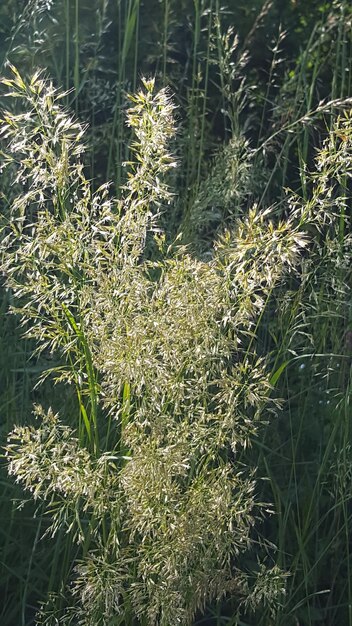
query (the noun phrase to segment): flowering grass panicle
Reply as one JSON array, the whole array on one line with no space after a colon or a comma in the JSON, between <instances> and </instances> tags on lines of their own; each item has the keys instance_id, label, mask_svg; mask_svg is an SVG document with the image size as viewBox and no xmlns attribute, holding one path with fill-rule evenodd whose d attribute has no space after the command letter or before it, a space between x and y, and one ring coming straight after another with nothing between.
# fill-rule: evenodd
<instances>
[{"instance_id":1,"label":"flowering grass panicle","mask_svg":"<svg viewBox=\"0 0 352 626\"><path fill-rule=\"evenodd\" d=\"M167 91L154 92L154 81L143 81L144 88L133 97L127 120L136 133L129 179L119 202L110 199L106 185L93 193L80 159L82 129L59 105L60 94L37 74L27 84L13 67L14 78L3 82L27 109L25 114L4 113L1 133L7 141L6 162L15 170L18 189L2 231L3 271L14 294L27 334L38 341L38 350L56 353L61 362L49 373L75 387L77 415L54 416L52 410L36 409L39 426L15 428L9 436L7 451L9 473L30 492L51 518L51 534L63 527L78 545L71 568L71 581L62 581L68 598L59 623L71 623L73 614L81 626L102 626L112 620L130 625L136 617L141 624L165 626L188 625L207 602L231 591L241 607L255 607L266 601L273 607L282 597L283 583L278 570L260 565L257 573L247 574L240 566L253 545L255 525L266 509L256 498L255 468L246 466L244 452L263 421L276 410L266 358L257 350L257 328L264 309L286 274L297 270L309 242L300 220L278 221L255 206L219 238L209 261L196 260L187 248L178 245L160 246L158 259L148 253L147 236L153 231L162 205L173 201L165 176L175 163L167 144L174 137L173 106ZM52 611L42 618L45 623L56 623Z\"/></svg>"}]
</instances>

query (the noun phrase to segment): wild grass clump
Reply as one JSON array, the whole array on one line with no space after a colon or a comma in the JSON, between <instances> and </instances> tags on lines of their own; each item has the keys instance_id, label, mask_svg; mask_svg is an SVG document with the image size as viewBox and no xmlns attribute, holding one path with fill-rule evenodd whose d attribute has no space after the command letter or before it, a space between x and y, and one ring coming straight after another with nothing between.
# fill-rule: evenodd
<instances>
[{"instance_id":1,"label":"wild grass clump","mask_svg":"<svg viewBox=\"0 0 352 626\"><path fill-rule=\"evenodd\" d=\"M351 164L351 117L348 111L338 117L316 156L315 170L309 174L310 197L304 199L292 194L290 201L292 211L302 210L311 222L310 229L314 236L309 255L305 258L300 283L282 294L275 325L276 369L282 396L287 398L287 417L268 430L262 460L270 476L271 487L279 513L273 537L279 538L280 566L289 568L292 575L288 580L288 604L278 624L299 619L308 624L314 623L314 615L332 625L350 620L347 607L341 599L350 597L349 582L342 573L350 569L349 529L351 520L348 510L349 488L336 492L336 481L340 484L349 473L351 432L349 407L351 390L349 331L351 323L351 236L349 179ZM284 550L283 545L291 546L292 556ZM336 559L336 548L340 556Z\"/></svg>"},{"instance_id":2,"label":"wild grass clump","mask_svg":"<svg viewBox=\"0 0 352 626\"><path fill-rule=\"evenodd\" d=\"M61 619L68 623L74 611L80 624L105 624L119 615L126 625L136 616L142 624L190 624L195 614L207 601L232 592L243 606L256 606L258 600L277 601L284 586L270 584L270 572L277 579L277 569L266 570L267 584L251 583L240 567L240 557L254 545L252 530L265 508L255 497L254 470L239 459L262 423L278 406L272 398L266 359L256 352L256 328L264 307L287 272L296 271L308 240L297 219L275 222L255 207L219 239L209 262L195 260L183 246L168 245L157 227L158 212L173 199L164 177L175 162L166 145L175 132L170 97L165 89L155 93L153 81L144 81L144 88L134 96L126 119L136 132L129 178L120 201L110 200L106 186L93 193L80 162L82 129L60 105L61 94L37 74L27 83L13 67L14 78L2 81L25 109L23 113L4 112L1 131L7 143L5 163L16 167L16 181L21 187L2 230L3 271L17 303L15 310L37 344L37 351L58 354L62 363L51 370L55 380L65 381L76 389L78 416L55 416L50 409L36 408L38 427L16 427L9 436L7 450L9 472L44 508L52 519L48 532L55 535L62 526L80 547L70 574L71 599ZM150 258L148 239L156 249Z\"/></svg>"},{"instance_id":3,"label":"wild grass clump","mask_svg":"<svg viewBox=\"0 0 352 626\"><path fill-rule=\"evenodd\" d=\"M350 541L351 461L350 397L351 393L350 218L351 123L350 68L351 9L346 1L335 1L324 9L307 42L295 31L304 48L297 58L291 58L290 35L280 28L270 51L255 68L245 46L258 35L253 28L245 39L223 26L230 18L217 2L206 0L193 5L155 2L154 10L163 17L152 36L156 46L146 46L152 18L140 2L96 3L91 27L92 8L65 2L32 2L12 24L11 54L28 72L45 63L56 85L65 84L65 95L39 73L27 80L12 67L12 78L3 80L9 110L2 114L1 262L3 371L0 378L0 409L3 432L9 432L6 463L9 475L3 477L4 567L0 577L5 599L0 614L7 626L32 624L39 597L44 602L38 624L191 624L204 614L210 623L297 626L352 624L352 586ZM125 89L135 89L138 63L144 63L162 85L173 84L175 97L149 80L125 105ZM82 139L86 130L63 104L90 121L87 151ZM31 501L19 512L11 502L24 488ZM258 21L275 16L275 3L265 2ZM179 130L175 126L173 101L178 103ZM28 341L17 339L16 320ZM11 2L0 9L13 19ZM292 12L310 14L311 9L294 6ZM116 186L103 184L106 170Z\"/></svg>"}]
</instances>

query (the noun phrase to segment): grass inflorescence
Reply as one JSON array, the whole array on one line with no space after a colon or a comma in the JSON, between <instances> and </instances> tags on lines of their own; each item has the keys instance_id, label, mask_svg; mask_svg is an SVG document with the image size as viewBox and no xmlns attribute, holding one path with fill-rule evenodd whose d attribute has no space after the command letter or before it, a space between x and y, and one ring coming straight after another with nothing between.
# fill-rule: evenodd
<instances>
[{"instance_id":1,"label":"grass inflorescence","mask_svg":"<svg viewBox=\"0 0 352 626\"><path fill-rule=\"evenodd\" d=\"M1 511L3 516L1 582L3 624L166 626L194 624L275 626L352 625L350 368L352 348L350 274L351 261L350 184L352 135L351 100L351 10L347 1L314 6L280 12L279 2L250 3L256 10L251 19L235 10L240 28L234 30L232 13L213 0L145 2L94 1L94 10L78 0L34 1L11 12L7 1L0 10L8 45L0 48L3 60L1 131L1 344L0 401L3 458ZM264 46L266 50L260 60L255 45ZM302 44L297 50L292 33Z\"/></svg>"}]
</instances>

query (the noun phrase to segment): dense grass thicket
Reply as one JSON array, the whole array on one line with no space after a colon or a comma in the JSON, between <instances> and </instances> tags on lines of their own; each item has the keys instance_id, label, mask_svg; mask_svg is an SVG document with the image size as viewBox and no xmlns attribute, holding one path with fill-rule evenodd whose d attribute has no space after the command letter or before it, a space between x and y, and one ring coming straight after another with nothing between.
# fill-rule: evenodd
<instances>
[{"instance_id":1,"label":"dense grass thicket","mask_svg":"<svg viewBox=\"0 0 352 626\"><path fill-rule=\"evenodd\" d=\"M2 68L0 99L0 312L0 426L1 443L0 626L285 626L352 626L351 516L352 486L351 423L352 299L351 295L352 51L352 9L348 0L299 2L214 0L3 0L0 9L0 61Z\"/></svg>"}]
</instances>

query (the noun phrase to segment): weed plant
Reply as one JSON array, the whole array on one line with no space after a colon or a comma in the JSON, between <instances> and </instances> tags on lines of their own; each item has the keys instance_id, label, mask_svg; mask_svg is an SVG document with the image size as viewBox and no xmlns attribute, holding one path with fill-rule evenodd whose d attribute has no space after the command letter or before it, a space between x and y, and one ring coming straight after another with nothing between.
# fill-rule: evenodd
<instances>
[{"instance_id":1,"label":"weed plant","mask_svg":"<svg viewBox=\"0 0 352 626\"><path fill-rule=\"evenodd\" d=\"M37 341L37 351L61 355L62 365L50 369L55 379L75 386L79 414L65 426L50 408L35 407L39 427L17 426L9 436L7 450L9 473L47 509L52 521L46 532L54 537L62 527L80 547L79 557L71 567L71 595L78 600L76 608L70 603L62 619L69 624L74 610L79 624L106 624L119 618L128 625L136 616L142 624L188 624L206 601L236 590L240 603L251 606L283 590L277 568L266 569L267 589L263 587L262 566L260 583L252 582L236 563L252 544L251 529L264 506L255 500L253 471L235 460L257 430L264 413L274 409L265 362L255 351L255 327L263 306L285 272L294 269L307 242L298 222L279 222L276 226L254 207L233 232L222 235L208 264L194 259L182 247L168 248L156 226L161 203L173 201L163 176L175 163L165 144L174 133L172 105L165 89L153 94L153 81L144 81L144 90L133 96L127 122L136 133L129 179L120 202L109 200L107 186L92 193L80 162L82 129L58 105L63 96L36 74L27 84L13 67L14 78L3 80L13 98L21 98L27 110L20 114L4 113L1 133L8 143L5 165L17 164L16 180L26 191L13 200L10 217L3 230L3 272L14 296L27 336ZM148 238L153 231L160 257L153 261L148 256Z\"/></svg>"}]
</instances>

